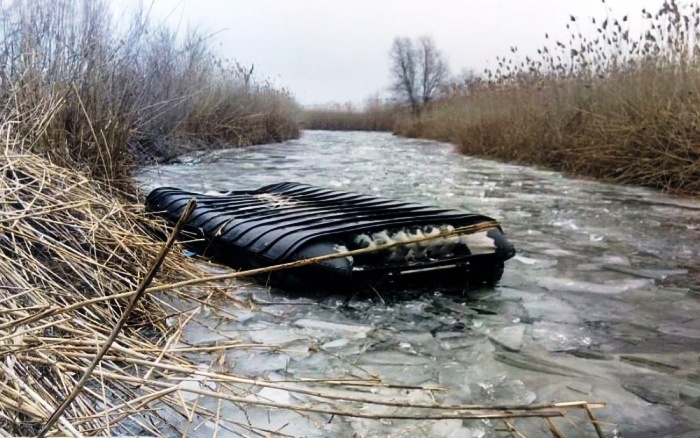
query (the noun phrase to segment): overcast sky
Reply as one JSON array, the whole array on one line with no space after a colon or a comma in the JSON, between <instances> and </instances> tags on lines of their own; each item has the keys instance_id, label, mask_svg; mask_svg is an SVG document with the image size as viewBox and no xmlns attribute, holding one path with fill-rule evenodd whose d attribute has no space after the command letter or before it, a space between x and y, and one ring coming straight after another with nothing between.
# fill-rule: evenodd
<instances>
[{"instance_id":1,"label":"overcast sky","mask_svg":"<svg viewBox=\"0 0 700 438\"><path fill-rule=\"evenodd\" d=\"M352 101L360 104L369 95L376 92L385 94L389 79L388 52L395 36L415 37L426 34L432 36L446 57L454 74L467 69L479 71L493 64L496 56L509 54L509 46L518 46L522 55L531 54L545 42L544 33L562 38L567 35L565 27L571 14L580 18L605 17L608 6L616 18L629 13L632 23L640 16L642 7L657 11L663 0L606 0L605 4L598 0L344 0L143 0L147 8L153 1L152 17L183 29L192 25L214 35L215 46L222 56L236 59L246 65L254 64L256 72L291 90L299 102L305 105ZM112 0L118 10L136 0ZM591 31L581 20L580 30L585 33Z\"/></svg>"}]
</instances>

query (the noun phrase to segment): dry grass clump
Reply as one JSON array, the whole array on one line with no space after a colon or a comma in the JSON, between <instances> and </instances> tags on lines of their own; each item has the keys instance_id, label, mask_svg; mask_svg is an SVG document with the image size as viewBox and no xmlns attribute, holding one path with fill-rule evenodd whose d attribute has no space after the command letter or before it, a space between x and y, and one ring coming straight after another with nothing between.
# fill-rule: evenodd
<instances>
[{"instance_id":1,"label":"dry grass clump","mask_svg":"<svg viewBox=\"0 0 700 438\"><path fill-rule=\"evenodd\" d=\"M635 37L631 32L627 16L619 18L591 19L593 36L585 36L578 26L586 26L573 16L567 26L571 33L567 42L552 41L538 50L538 54L521 60L514 47L512 58L497 58L498 67L464 87L457 87L452 95L418 121L404 121L398 129L404 135L427 137L453 142L465 153L540 165L614 182L643 185L675 193L700 194L700 70L700 7L695 3L682 8L674 1L668 1L656 12L642 11L642 32Z\"/></svg>"},{"instance_id":2,"label":"dry grass clump","mask_svg":"<svg viewBox=\"0 0 700 438\"><path fill-rule=\"evenodd\" d=\"M118 320L129 297L151 265L161 246L153 241L146 227L160 227L145 218L141 207L119 201L112 189L92 181L78 173L55 166L45 159L16 146L13 124L3 123L0 129L4 142L0 165L0 192L2 215L0 223L0 369L5 378L0 384L0 429L13 435L34 436L42 424L72 389L82 370ZM107 416L89 417L97 412L111 408L149 393L148 388L117 379L105 378L110 372L124 377L131 374L132 360L157 360L138 352L160 345L171 329L165 325L166 310L151 299L141 301L113 348L115 358L101 362L100 374L91 380L69 412L70 421L64 419L58 424L64 435L103 430L113 418ZM198 272L180 256L173 253L162 268L158 280L181 280L194 277Z\"/></svg>"},{"instance_id":3,"label":"dry grass clump","mask_svg":"<svg viewBox=\"0 0 700 438\"><path fill-rule=\"evenodd\" d=\"M63 0L57 1L27 0L1 3L0 8L0 64L4 67L0 76L0 117L11 121L9 114L20 114L20 130L25 124L32 125L23 134L32 136L30 150L50 157L55 163L87 172L90 176L105 181L124 180L135 162L168 159L196 140L196 147L215 147L222 144L243 145L282 140L300 135L296 121L297 106L290 93L267 82L256 79L253 68L219 58L210 47L211 38L195 31L186 34L152 22L143 8L116 18L110 12L109 4L103 0ZM35 118L51 113L40 130L34 130Z\"/></svg>"}]
</instances>

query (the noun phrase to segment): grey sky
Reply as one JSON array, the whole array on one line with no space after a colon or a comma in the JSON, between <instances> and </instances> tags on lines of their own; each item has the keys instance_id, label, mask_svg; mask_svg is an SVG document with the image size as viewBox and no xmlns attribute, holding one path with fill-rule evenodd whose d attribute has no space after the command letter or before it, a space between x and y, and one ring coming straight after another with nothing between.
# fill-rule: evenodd
<instances>
[{"instance_id":1,"label":"grey sky","mask_svg":"<svg viewBox=\"0 0 700 438\"><path fill-rule=\"evenodd\" d=\"M154 0L152 17L185 28L188 24L215 34L214 41L222 56L236 59L245 65L255 64L256 72L291 90L300 103L307 105L351 101L359 103L375 91L385 94L388 81L388 51L395 36L431 35L447 57L453 73L466 69L480 70L493 63L496 56L509 54L509 46L517 45L523 57L544 43L544 34L562 38L567 35L565 27L571 14L581 18L606 17L606 5L616 18L629 13L633 24L644 7L655 10L661 6L662 0L607 0L605 5L599 0L574 1L554 0L497 0L493 1L421 0ZM579 23L582 33L590 32L588 21ZM114 0L114 5L120 7L132 0Z\"/></svg>"}]
</instances>

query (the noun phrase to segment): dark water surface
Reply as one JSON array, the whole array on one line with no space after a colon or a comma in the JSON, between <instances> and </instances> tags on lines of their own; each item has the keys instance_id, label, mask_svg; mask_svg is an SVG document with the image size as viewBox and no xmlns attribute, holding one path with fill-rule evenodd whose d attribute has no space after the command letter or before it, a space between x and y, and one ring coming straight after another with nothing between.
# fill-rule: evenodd
<instances>
[{"instance_id":1,"label":"dark water surface","mask_svg":"<svg viewBox=\"0 0 700 438\"><path fill-rule=\"evenodd\" d=\"M634 187L625 187L567 178L558 173L460 156L448 145L429 141L409 140L378 133L308 132L299 140L276 145L212 152L195 158L186 156L181 164L145 169L138 177L146 189L166 185L198 191L252 189L275 182L294 181L463 209L497 218L518 250L518 257L506 263L505 275L497 288L474 290L464 297L449 296L436 290L398 300L355 300L348 309L341 306L343 298L330 289L326 298L292 297L254 285L240 285L238 293L258 303L254 310L232 310L226 315L205 316L184 335L188 344L203 345L224 339L280 345L277 351L230 351L225 358L225 365L240 375L273 379L377 375L389 382L411 385L434 385L449 389L437 397L446 402L487 403L521 403L581 400L608 402L607 408L597 411L608 436L700 437L700 202ZM254 408L245 413L229 405L231 418L270 430L284 426L283 432L293 436L376 436L486 437L499 435L496 422L428 421L382 421L351 419L326 419ZM545 434L542 421L522 421L519 428L530 437ZM263 390L268 399L292 403L297 396L283 391ZM592 436L592 429L578 429L558 422L568 436ZM211 435L214 426L205 420L194 435ZM219 433L237 436L235 427Z\"/></svg>"}]
</instances>

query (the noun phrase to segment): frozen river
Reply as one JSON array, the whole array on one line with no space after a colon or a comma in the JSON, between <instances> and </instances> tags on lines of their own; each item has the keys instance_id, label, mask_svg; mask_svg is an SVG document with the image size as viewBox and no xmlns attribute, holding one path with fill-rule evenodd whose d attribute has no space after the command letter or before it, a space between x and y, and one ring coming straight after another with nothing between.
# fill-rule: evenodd
<instances>
[{"instance_id":1,"label":"frozen river","mask_svg":"<svg viewBox=\"0 0 700 438\"><path fill-rule=\"evenodd\" d=\"M389 382L410 385L433 385L448 389L438 395L446 402L515 404L579 400L607 402L607 407L596 412L609 437L700 437L700 223L700 201L664 195L651 190L568 178L559 173L461 156L443 143L404 139L381 133L308 132L301 139L280 144L211 152L180 164L147 168L138 177L145 188L167 185L198 191L251 189L281 181L294 181L467 210L497 218L519 254L507 263L503 279L496 288L469 291L466 296L450 296L438 290L393 299L355 300L343 308L343 298L330 289L326 298L293 297L255 285L240 285L237 292L255 304L253 309L231 309L226 319L204 317L184 335L187 343L204 346L223 339L280 345L276 350L232 350L224 357L224 365L239 375L269 379L365 377L376 375ZM292 436L391 436L476 437L499 436L494 423L456 420L430 421L384 421L335 418L331 423L312 416L253 409L246 414L231 405L231 418L268 430L278 430ZM545 433L541 421L521 426L533 436ZM292 395L283 391L269 391L268 398L287 403ZM569 428L566 436L591 436L592 430ZM213 425L204 423L195 433L207 437ZM226 433L246 435L250 433L231 425Z\"/></svg>"}]
</instances>

